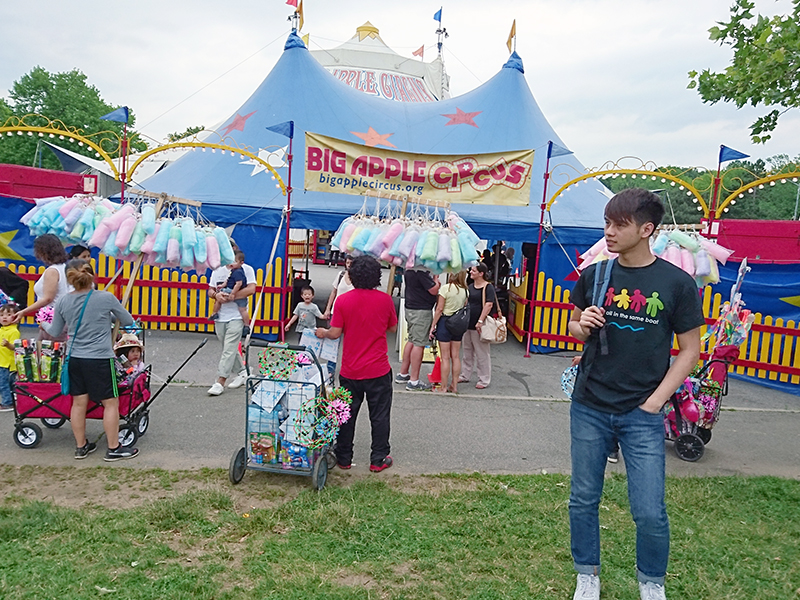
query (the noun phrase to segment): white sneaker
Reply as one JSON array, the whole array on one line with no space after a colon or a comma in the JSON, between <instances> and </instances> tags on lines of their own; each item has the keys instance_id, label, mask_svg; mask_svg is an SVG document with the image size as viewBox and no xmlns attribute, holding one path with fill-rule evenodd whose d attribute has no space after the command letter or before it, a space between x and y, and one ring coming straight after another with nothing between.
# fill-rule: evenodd
<instances>
[{"instance_id":1,"label":"white sneaker","mask_svg":"<svg viewBox=\"0 0 800 600\"><path fill-rule=\"evenodd\" d=\"M224 392L224 388L222 384L216 381L207 391L208 395L215 396L219 396Z\"/></svg>"},{"instance_id":2,"label":"white sneaker","mask_svg":"<svg viewBox=\"0 0 800 600\"><path fill-rule=\"evenodd\" d=\"M235 389L241 387L246 381L247 375L246 371L241 371L235 378L231 380L227 387L230 389Z\"/></svg>"},{"instance_id":3,"label":"white sneaker","mask_svg":"<svg viewBox=\"0 0 800 600\"><path fill-rule=\"evenodd\" d=\"M665 587L656 583L652 582L643 583L639 581L640 596L641 600L666 600Z\"/></svg>"},{"instance_id":4,"label":"white sneaker","mask_svg":"<svg viewBox=\"0 0 800 600\"><path fill-rule=\"evenodd\" d=\"M591 574L577 574L577 584L573 599L574 600L600 600L600 581L599 576Z\"/></svg>"}]
</instances>

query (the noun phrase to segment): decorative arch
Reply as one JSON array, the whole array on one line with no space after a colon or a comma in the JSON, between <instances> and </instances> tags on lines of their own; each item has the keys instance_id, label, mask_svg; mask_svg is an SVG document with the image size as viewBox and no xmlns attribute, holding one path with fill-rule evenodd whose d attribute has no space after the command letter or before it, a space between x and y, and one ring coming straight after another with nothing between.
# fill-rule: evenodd
<instances>
[{"instance_id":1,"label":"decorative arch","mask_svg":"<svg viewBox=\"0 0 800 600\"><path fill-rule=\"evenodd\" d=\"M22 136L26 134L31 137L35 134L41 138L47 136L52 139L67 140L71 142L77 141L80 146L87 146L93 149L97 157L102 159L108 164L118 181L120 177L119 172L109 153L120 152L122 145L122 141L114 131L104 131L84 136L82 128L66 126L61 120L52 120L40 114L32 113L21 117L13 116L8 118L0 128L0 135L11 136L15 134ZM43 118L48 123L45 125L37 125L32 122Z\"/></svg>"},{"instance_id":2,"label":"decorative arch","mask_svg":"<svg viewBox=\"0 0 800 600\"><path fill-rule=\"evenodd\" d=\"M800 176L800 171L791 171L771 175L755 180L752 182L741 186L728 195L719 205L715 211L714 219L719 219L727 206L740 197L744 197L745 192L763 185L778 181L784 182L789 179L797 180Z\"/></svg>"}]
</instances>

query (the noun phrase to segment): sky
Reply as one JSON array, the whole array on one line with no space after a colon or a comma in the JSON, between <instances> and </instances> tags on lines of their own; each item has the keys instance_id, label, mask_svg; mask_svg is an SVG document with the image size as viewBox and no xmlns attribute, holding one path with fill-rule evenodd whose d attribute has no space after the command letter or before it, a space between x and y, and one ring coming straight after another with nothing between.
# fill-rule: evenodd
<instances>
[{"instance_id":1,"label":"sky","mask_svg":"<svg viewBox=\"0 0 800 600\"><path fill-rule=\"evenodd\" d=\"M783 153L794 157L800 154L800 115L791 111L782 117L777 131L765 146L750 143L749 125L767 109L704 104L695 90L687 89L689 70L723 70L732 57L732 50L708 40L708 28L728 18L732 0L513 0L501 3L473 0L304 0L305 23L301 34L309 34L311 50L336 47L353 36L357 27L368 21L378 28L383 41L405 57L424 44L426 62L436 57L435 11L442 7L442 24L450 35L444 42L443 54L452 96L464 94L492 78L508 59L507 40L512 21L516 19L517 51L523 61L526 79L539 106L566 146L590 169L619 161L626 167L676 165L715 168L720 143L761 159ZM136 114L136 129L155 143L164 143L167 134L201 124L210 129L229 120L262 82L281 55L291 24L287 19L293 10L282 0L240 0L235 3L206 0L111 2L104 0L36 0L32 3L6 0L0 22L0 96L7 99L14 82L38 65L53 73L80 69L108 104L129 106ZM757 0L757 10L769 15L790 10L791 0Z\"/></svg>"}]
</instances>

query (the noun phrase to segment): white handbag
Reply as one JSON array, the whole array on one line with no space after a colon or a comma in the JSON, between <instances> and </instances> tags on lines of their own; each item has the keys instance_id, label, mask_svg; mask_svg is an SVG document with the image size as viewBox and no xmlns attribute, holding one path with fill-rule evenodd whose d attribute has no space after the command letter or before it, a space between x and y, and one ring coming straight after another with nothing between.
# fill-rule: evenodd
<instances>
[{"instance_id":1,"label":"white handbag","mask_svg":"<svg viewBox=\"0 0 800 600\"><path fill-rule=\"evenodd\" d=\"M492 317L488 315L484 318L484 322L481 329L480 336L481 341L487 342L491 344L498 344L505 343L507 339L507 324L506 319L502 314L496 300L495 294L495 305L497 308L497 317ZM482 297L483 299L482 306L485 305L486 295L486 286L484 286Z\"/></svg>"}]
</instances>

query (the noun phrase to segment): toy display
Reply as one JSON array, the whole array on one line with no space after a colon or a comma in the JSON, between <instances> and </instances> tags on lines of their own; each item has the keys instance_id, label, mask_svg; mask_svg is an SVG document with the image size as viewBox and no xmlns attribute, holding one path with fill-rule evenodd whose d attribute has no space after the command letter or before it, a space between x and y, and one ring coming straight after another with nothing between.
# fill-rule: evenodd
<instances>
[{"instance_id":1,"label":"toy display","mask_svg":"<svg viewBox=\"0 0 800 600\"><path fill-rule=\"evenodd\" d=\"M655 238L651 238L651 249L653 254L671 263L685 271L695 278L698 288L720 282L718 263L725 264L733 251L728 249L693 232L682 231L676 227L667 226L662 229ZM580 256L581 261L577 269L582 270L591 264L611 258L616 258L617 254L609 251L604 237L597 242Z\"/></svg>"},{"instance_id":2,"label":"toy display","mask_svg":"<svg viewBox=\"0 0 800 600\"><path fill-rule=\"evenodd\" d=\"M133 199L120 205L104 198L76 194L73 198L59 197L36 199L36 206L23 216L19 221L28 226L32 235L37 236L47 233L54 234L64 242L98 248L103 254L124 260L133 260L141 255L148 265L201 272L234 262L234 254L227 231L204 220L197 209L193 215L190 208L176 204L170 206L169 214L161 216L155 214L156 205L147 199Z\"/></svg>"},{"instance_id":3,"label":"toy display","mask_svg":"<svg viewBox=\"0 0 800 600\"><path fill-rule=\"evenodd\" d=\"M374 214L367 214L366 201L360 212L342 222L331 241L331 246L354 256L367 254L385 263L408 269L423 267L436 274L447 272L458 272L478 263L480 258L476 249L480 239L456 212L448 210L441 216L438 208L432 209L413 204L408 214L401 215L393 209L390 201L382 211L379 197Z\"/></svg>"}]
</instances>

